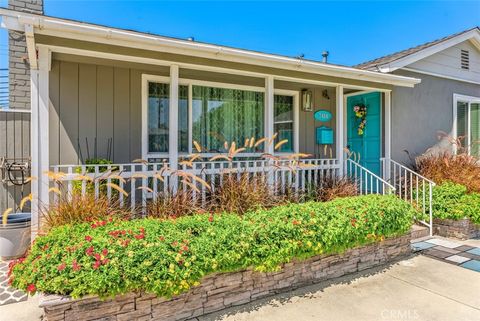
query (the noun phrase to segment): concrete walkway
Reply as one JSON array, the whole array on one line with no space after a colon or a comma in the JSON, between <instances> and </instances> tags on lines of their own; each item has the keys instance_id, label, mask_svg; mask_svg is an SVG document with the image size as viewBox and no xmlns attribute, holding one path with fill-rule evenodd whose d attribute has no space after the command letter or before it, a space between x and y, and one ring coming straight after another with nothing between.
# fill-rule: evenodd
<instances>
[{"instance_id":1,"label":"concrete walkway","mask_svg":"<svg viewBox=\"0 0 480 321\"><path fill-rule=\"evenodd\" d=\"M0 321L38 321L42 320L43 310L38 307L39 303L39 296L35 296L27 298L29 300L16 303L7 304L7 305L0 306Z\"/></svg>"},{"instance_id":2,"label":"concrete walkway","mask_svg":"<svg viewBox=\"0 0 480 321\"><path fill-rule=\"evenodd\" d=\"M237 321L286 321L290 320L313 321L363 321L401 321L411 320L440 321L469 321L480 320L480 273L420 255L400 262L381 271L369 271L370 275L355 275L337 280L334 285L327 283L319 284L281 295L199 318L200 321L220 320Z\"/></svg>"},{"instance_id":3,"label":"concrete walkway","mask_svg":"<svg viewBox=\"0 0 480 321\"><path fill-rule=\"evenodd\" d=\"M389 267L338 279L333 283L322 283L266 299L199 318L199 321L223 320L228 321L322 321L377 321L422 321L469 321L480 320L480 273L421 255L419 255L399 262ZM28 301L0 306L0 321L31 321L40 320L42 312L38 307L38 298L32 297Z\"/></svg>"}]
</instances>

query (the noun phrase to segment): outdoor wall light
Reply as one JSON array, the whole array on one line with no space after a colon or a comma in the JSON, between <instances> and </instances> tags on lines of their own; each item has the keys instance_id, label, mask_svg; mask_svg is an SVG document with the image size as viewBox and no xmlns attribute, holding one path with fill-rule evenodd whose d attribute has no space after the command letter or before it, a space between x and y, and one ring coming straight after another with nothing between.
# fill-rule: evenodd
<instances>
[{"instance_id":1,"label":"outdoor wall light","mask_svg":"<svg viewBox=\"0 0 480 321\"><path fill-rule=\"evenodd\" d=\"M305 111L313 111L313 95L311 90L303 89L302 92L302 109Z\"/></svg>"}]
</instances>

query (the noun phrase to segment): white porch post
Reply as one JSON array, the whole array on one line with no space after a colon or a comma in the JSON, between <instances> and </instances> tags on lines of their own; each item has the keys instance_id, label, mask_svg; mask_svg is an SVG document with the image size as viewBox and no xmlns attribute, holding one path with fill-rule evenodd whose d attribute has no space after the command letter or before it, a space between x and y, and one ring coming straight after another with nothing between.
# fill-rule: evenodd
<instances>
[{"instance_id":1,"label":"white porch post","mask_svg":"<svg viewBox=\"0 0 480 321\"><path fill-rule=\"evenodd\" d=\"M344 89L342 85L338 85L336 89L336 157L339 162L340 166L340 175L343 175L344 163L344 123L345 125L344 116Z\"/></svg>"},{"instance_id":2,"label":"white porch post","mask_svg":"<svg viewBox=\"0 0 480 321\"><path fill-rule=\"evenodd\" d=\"M170 71L169 112L169 161L171 170L174 171L178 169L178 107L179 85L179 69L178 65L173 65L170 67ZM170 177L170 187L172 192L175 193L177 189L177 178L175 174Z\"/></svg>"},{"instance_id":3,"label":"white porch post","mask_svg":"<svg viewBox=\"0 0 480 321\"><path fill-rule=\"evenodd\" d=\"M274 80L273 76L269 76L265 78L265 112L264 116L265 120L265 136L269 139L273 137L274 133L274 123L273 119L274 115ZM269 186L274 186L274 173L271 166L271 159L268 159L268 164L269 166L267 174L267 182ZM267 154L274 154L274 142L269 143L268 139L264 144L264 152Z\"/></svg>"},{"instance_id":4,"label":"white porch post","mask_svg":"<svg viewBox=\"0 0 480 321\"><path fill-rule=\"evenodd\" d=\"M269 76L265 78L265 137L271 138L274 134L274 119L273 121L274 113L274 80L273 76ZM270 144L265 143L265 153L272 154L274 153L274 143Z\"/></svg>"},{"instance_id":5,"label":"white porch post","mask_svg":"<svg viewBox=\"0 0 480 321\"><path fill-rule=\"evenodd\" d=\"M32 201L32 225L31 234L33 240L38 232L39 224L40 208L49 206L49 178L47 174L49 170L49 75L50 57L49 50L43 46L38 49L38 69L31 69L30 73L31 89L31 167L32 165L31 173L34 178L31 185Z\"/></svg>"},{"instance_id":6,"label":"white porch post","mask_svg":"<svg viewBox=\"0 0 480 321\"><path fill-rule=\"evenodd\" d=\"M387 91L384 93L385 101L385 144L384 159L385 157L384 166L384 171L383 178L388 181L390 179L391 171L391 166L390 162L391 158L391 91Z\"/></svg>"}]
</instances>

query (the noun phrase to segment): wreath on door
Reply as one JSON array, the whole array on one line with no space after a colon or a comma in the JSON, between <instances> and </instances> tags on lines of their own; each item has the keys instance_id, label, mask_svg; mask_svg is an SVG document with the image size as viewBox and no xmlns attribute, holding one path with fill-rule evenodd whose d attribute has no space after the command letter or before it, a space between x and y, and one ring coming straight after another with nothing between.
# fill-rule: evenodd
<instances>
[{"instance_id":1,"label":"wreath on door","mask_svg":"<svg viewBox=\"0 0 480 321\"><path fill-rule=\"evenodd\" d=\"M367 108L364 104L360 103L361 104L356 104L353 108L356 117L359 122L359 124L357 128L357 132L359 136L363 136L365 130L366 124Z\"/></svg>"}]
</instances>

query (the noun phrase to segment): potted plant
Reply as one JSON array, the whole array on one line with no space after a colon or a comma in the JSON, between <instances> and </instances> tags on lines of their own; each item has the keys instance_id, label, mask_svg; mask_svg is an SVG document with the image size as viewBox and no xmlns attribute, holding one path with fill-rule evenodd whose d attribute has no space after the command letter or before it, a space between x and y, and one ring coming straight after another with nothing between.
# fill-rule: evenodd
<instances>
[{"instance_id":1,"label":"potted plant","mask_svg":"<svg viewBox=\"0 0 480 321\"><path fill-rule=\"evenodd\" d=\"M9 208L0 218L2 222L0 226L0 257L3 259L11 259L20 257L24 255L30 245L31 235L31 213L15 213L9 214L10 210Z\"/></svg>"}]
</instances>

